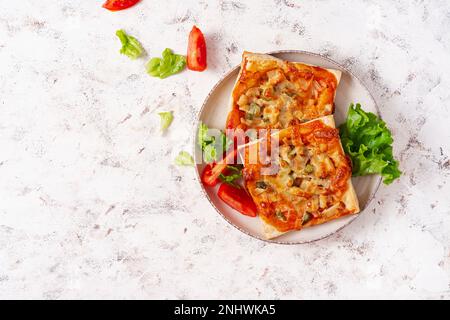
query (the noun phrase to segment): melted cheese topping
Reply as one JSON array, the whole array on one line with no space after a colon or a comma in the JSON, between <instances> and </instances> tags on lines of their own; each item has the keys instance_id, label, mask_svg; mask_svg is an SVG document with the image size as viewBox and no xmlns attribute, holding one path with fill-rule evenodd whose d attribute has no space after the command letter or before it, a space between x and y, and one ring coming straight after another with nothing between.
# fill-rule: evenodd
<instances>
[{"instance_id":1,"label":"melted cheese topping","mask_svg":"<svg viewBox=\"0 0 450 320\"><path fill-rule=\"evenodd\" d=\"M322 68L303 64L269 59L255 58L244 55L241 74L233 92L234 105L229 117L229 127L256 128L284 128L323 116L332 114L334 100L337 84L337 80L334 74Z\"/></svg>"},{"instance_id":2,"label":"melted cheese topping","mask_svg":"<svg viewBox=\"0 0 450 320\"><path fill-rule=\"evenodd\" d=\"M261 218L266 222L282 232L298 229L303 227L339 217L353 212L347 209L342 197L349 188L348 181L351 175L351 166L343 152L340 143L338 130L325 125L322 121L317 120L291 127L280 132L280 138L279 155L276 161L279 168L278 173L271 175L262 175L261 170L264 166L260 164L250 164L247 150L246 163L243 171L246 187L256 203Z\"/></svg>"}]
</instances>

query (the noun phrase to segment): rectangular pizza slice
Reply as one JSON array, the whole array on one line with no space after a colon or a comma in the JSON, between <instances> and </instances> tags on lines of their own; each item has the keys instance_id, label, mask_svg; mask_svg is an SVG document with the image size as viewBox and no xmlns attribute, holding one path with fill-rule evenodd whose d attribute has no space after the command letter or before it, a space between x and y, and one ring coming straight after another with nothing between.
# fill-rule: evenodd
<instances>
[{"instance_id":1,"label":"rectangular pizza slice","mask_svg":"<svg viewBox=\"0 0 450 320\"><path fill-rule=\"evenodd\" d=\"M334 110L334 100L337 87L341 77L340 70L326 69L301 63L284 61L269 55L244 52L240 71L232 93L231 102L231 109L227 121L227 128L257 129L262 128L276 128L280 129L320 117L332 114Z\"/></svg>"},{"instance_id":2,"label":"rectangular pizza slice","mask_svg":"<svg viewBox=\"0 0 450 320\"><path fill-rule=\"evenodd\" d=\"M244 165L243 174L245 186L257 206L259 216L264 226L264 233L268 239L274 238L288 232L319 224L351 214L355 214L359 212L358 200L351 182L351 163L344 153L340 142L339 133L335 126L333 116L331 115L280 130L267 139L256 140L240 148L240 153L243 159Z\"/></svg>"}]
</instances>

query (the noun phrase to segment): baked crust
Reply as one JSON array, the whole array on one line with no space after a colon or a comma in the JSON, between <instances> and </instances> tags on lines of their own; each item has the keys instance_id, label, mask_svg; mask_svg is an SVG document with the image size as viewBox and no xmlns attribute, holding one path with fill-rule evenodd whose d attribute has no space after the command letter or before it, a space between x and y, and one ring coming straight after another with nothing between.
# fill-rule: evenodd
<instances>
[{"instance_id":1,"label":"baked crust","mask_svg":"<svg viewBox=\"0 0 450 320\"><path fill-rule=\"evenodd\" d=\"M340 70L327 69L302 63L285 61L266 54L258 54L244 51L240 71L232 93L230 104L231 109L227 121L227 128L240 128L244 129L253 128L275 128L280 129L324 116L332 114L334 110L334 99L341 74Z\"/></svg>"},{"instance_id":2,"label":"baked crust","mask_svg":"<svg viewBox=\"0 0 450 320\"><path fill-rule=\"evenodd\" d=\"M240 153L243 158L244 165L243 174L245 186L252 197L258 209L258 213L263 225L265 235L269 240L288 232L323 223L351 214L355 214L360 211L357 197L351 182L351 165L342 148L338 131L335 127L333 116L330 115L301 124L295 125L272 134L270 140L278 139L280 148L274 163L279 167L276 171L268 175L262 172L270 165L265 165L263 157L268 157L274 145L267 144L268 139L262 139L254 141L240 148ZM258 150L257 162L250 155L252 150ZM260 153L263 148L267 148L267 152Z\"/></svg>"}]
</instances>

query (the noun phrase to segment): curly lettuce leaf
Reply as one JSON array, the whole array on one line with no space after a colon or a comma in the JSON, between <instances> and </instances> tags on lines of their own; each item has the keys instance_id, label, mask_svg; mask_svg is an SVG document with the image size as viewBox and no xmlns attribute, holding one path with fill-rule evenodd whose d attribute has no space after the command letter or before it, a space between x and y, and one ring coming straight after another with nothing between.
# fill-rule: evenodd
<instances>
[{"instance_id":1,"label":"curly lettuce leaf","mask_svg":"<svg viewBox=\"0 0 450 320\"><path fill-rule=\"evenodd\" d=\"M146 65L147 73L154 77L158 77L162 79L166 78L171 75L175 74L183 70L186 66L186 57L182 55L174 54L171 49L167 48L162 52L162 58L156 57L151 59Z\"/></svg>"},{"instance_id":2,"label":"curly lettuce leaf","mask_svg":"<svg viewBox=\"0 0 450 320\"><path fill-rule=\"evenodd\" d=\"M164 131L169 127L173 120L173 116L172 112L168 111L170 112L161 112L157 114L160 116L161 124L161 131Z\"/></svg>"},{"instance_id":3,"label":"curly lettuce leaf","mask_svg":"<svg viewBox=\"0 0 450 320\"><path fill-rule=\"evenodd\" d=\"M125 31L121 29L116 31L116 35L120 40L122 44L122 46L120 50L120 53L125 55L129 57L131 59L136 59L141 56L144 50L143 48L137 39L132 36L128 35Z\"/></svg>"},{"instance_id":4,"label":"curly lettuce leaf","mask_svg":"<svg viewBox=\"0 0 450 320\"><path fill-rule=\"evenodd\" d=\"M179 166L194 166L194 162L193 158L188 152L184 151L180 151L180 152L176 158L175 159L175 164Z\"/></svg>"},{"instance_id":5,"label":"curly lettuce leaf","mask_svg":"<svg viewBox=\"0 0 450 320\"><path fill-rule=\"evenodd\" d=\"M233 144L233 140L229 139L222 131L219 137L216 142L216 137L208 135L208 131L209 129L204 123L200 123L197 134L197 142L199 146L203 152L203 156L204 160L208 163L214 162L219 159L217 158L222 155L224 151L228 150L231 145Z\"/></svg>"},{"instance_id":6,"label":"curly lettuce leaf","mask_svg":"<svg viewBox=\"0 0 450 320\"><path fill-rule=\"evenodd\" d=\"M340 132L341 140L345 153L349 155L352 161L353 167L353 176L362 176L372 174L381 174L383 178L383 182L387 185L391 183L396 179L400 177L401 173L398 167L399 163L394 159L392 149L393 138L390 131L387 127L385 122L380 119L374 114L363 110L360 104L351 104L347 116L346 122L340 126Z\"/></svg>"},{"instance_id":7,"label":"curly lettuce leaf","mask_svg":"<svg viewBox=\"0 0 450 320\"><path fill-rule=\"evenodd\" d=\"M197 137L197 142L201 149L204 150L205 147L209 144L213 142L214 142L214 137L209 136L208 133L209 128L203 123L201 122L199 126Z\"/></svg>"}]
</instances>

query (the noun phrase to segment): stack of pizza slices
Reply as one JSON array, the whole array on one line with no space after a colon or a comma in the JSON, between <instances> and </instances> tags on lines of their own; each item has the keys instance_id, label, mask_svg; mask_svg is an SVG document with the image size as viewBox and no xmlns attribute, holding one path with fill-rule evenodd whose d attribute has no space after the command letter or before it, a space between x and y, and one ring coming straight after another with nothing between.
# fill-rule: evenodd
<instances>
[{"instance_id":1,"label":"stack of pizza slices","mask_svg":"<svg viewBox=\"0 0 450 320\"><path fill-rule=\"evenodd\" d=\"M227 128L240 129L259 133L238 148L244 165L243 174L245 187L255 202L267 238L271 239L288 232L323 223L351 214L359 213L358 201L351 180L351 163L344 153L333 116L335 95L342 73L337 70L327 69L302 63L284 61L269 55L244 52L240 72L232 93L231 108L227 121Z\"/></svg>"}]
</instances>

